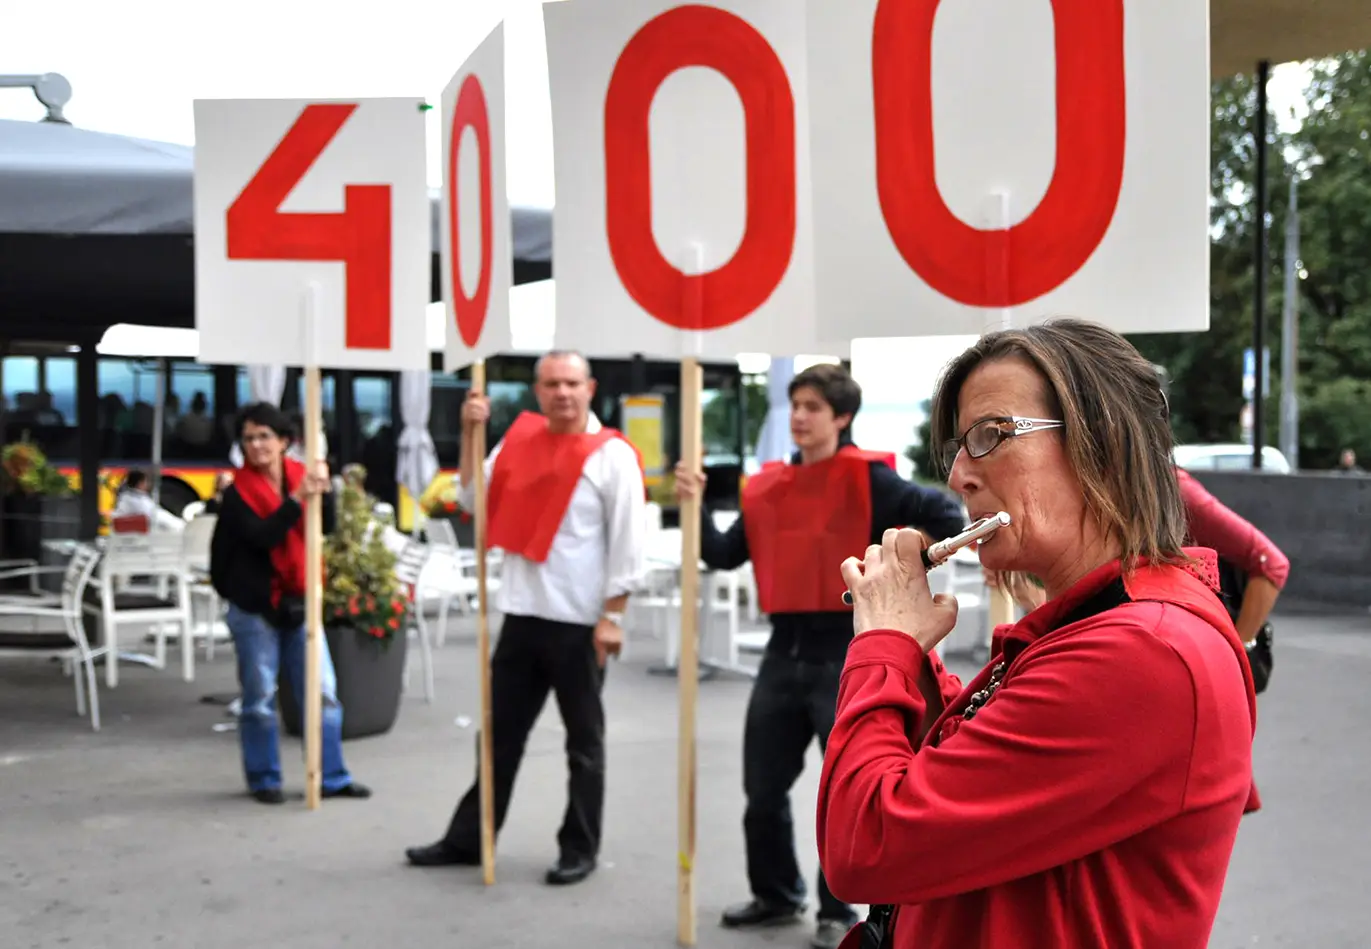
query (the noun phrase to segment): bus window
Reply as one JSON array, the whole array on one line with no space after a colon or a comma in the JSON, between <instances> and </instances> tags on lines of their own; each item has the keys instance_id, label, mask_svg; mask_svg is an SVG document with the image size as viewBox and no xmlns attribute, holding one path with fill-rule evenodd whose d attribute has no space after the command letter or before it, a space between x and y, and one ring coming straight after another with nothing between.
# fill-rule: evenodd
<instances>
[{"instance_id":1,"label":"bus window","mask_svg":"<svg viewBox=\"0 0 1371 949\"><path fill-rule=\"evenodd\" d=\"M431 376L432 381L429 429L436 448L440 469L455 469L459 466L461 441L461 407L470 385L449 374L435 373Z\"/></svg>"},{"instance_id":2,"label":"bus window","mask_svg":"<svg viewBox=\"0 0 1371 949\"><path fill-rule=\"evenodd\" d=\"M4 403L5 411L14 411L18 409L21 396L36 394L38 390L38 357L4 357Z\"/></svg>"},{"instance_id":3,"label":"bus window","mask_svg":"<svg viewBox=\"0 0 1371 949\"><path fill-rule=\"evenodd\" d=\"M157 361L112 357L100 359L97 368L97 389L100 407L98 425L101 436L101 458L107 460L113 459L146 461L151 457L153 428L160 370Z\"/></svg>"},{"instance_id":4,"label":"bus window","mask_svg":"<svg viewBox=\"0 0 1371 949\"><path fill-rule=\"evenodd\" d=\"M77 366L75 357L47 357L45 361L45 376L43 389L48 395L49 408L56 412L62 424L71 427L79 426L76 392Z\"/></svg>"},{"instance_id":5,"label":"bus window","mask_svg":"<svg viewBox=\"0 0 1371 949\"><path fill-rule=\"evenodd\" d=\"M246 406L252 402L251 383L246 366L238 366L236 372L236 389L237 403L239 407Z\"/></svg>"},{"instance_id":6,"label":"bus window","mask_svg":"<svg viewBox=\"0 0 1371 949\"><path fill-rule=\"evenodd\" d=\"M167 402L165 408L167 435L164 447L164 458L200 461L220 461L227 457L229 449L227 432L216 428L214 370L212 366L177 360L171 363Z\"/></svg>"},{"instance_id":7,"label":"bus window","mask_svg":"<svg viewBox=\"0 0 1371 949\"><path fill-rule=\"evenodd\" d=\"M706 466L721 464L741 464L742 460L739 450L739 434L741 426L739 394L736 388L705 389L702 393L702 431L703 453Z\"/></svg>"},{"instance_id":8,"label":"bus window","mask_svg":"<svg viewBox=\"0 0 1371 949\"><path fill-rule=\"evenodd\" d=\"M74 360L24 355L5 356L3 363L4 428L3 437L6 442L28 438L51 456L67 450L74 445L79 432L75 416L75 379Z\"/></svg>"},{"instance_id":9,"label":"bus window","mask_svg":"<svg viewBox=\"0 0 1371 949\"><path fill-rule=\"evenodd\" d=\"M340 441L336 421L336 380L332 372L321 372L320 397L323 420L323 434L326 445L326 454L331 453ZM281 406L288 418L303 426L302 418L305 399L305 382L302 371L292 368L287 370L287 380ZM304 436L303 427L296 434L301 440Z\"/></svg>"},{"instance_id":10,"label":"bus window","mask_svg":"<svg viewBox=\"0 0 1371 949\"><path fill-rule=\"evenodd\" d=\"M518 415L525 411L538 411L536 397L530 383L521 381L491 381L487 386L491 407L490 428L488 438L492 446L502 438Z\"/></svg>"},{"instance_id":11,"label":"bus window","mask_svg":"<svg viewBox=\"0 0 1371 949\"><path fill-rule=\"evenodd\" d=\"M393 387L390 378L360 375L353 376L353 401L358 430L356 434L359 444L375 436L380 429L391 424Z\"/></svg>"}]
</instances>

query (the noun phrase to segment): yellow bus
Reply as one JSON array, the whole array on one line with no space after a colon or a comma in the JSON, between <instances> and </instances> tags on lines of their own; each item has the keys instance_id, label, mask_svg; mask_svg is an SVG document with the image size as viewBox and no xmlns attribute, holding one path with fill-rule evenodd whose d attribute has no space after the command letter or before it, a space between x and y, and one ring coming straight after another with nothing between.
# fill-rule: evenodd
<instances>
[{"instance_id":1,"label":"yellow bus","mask_svg":"<svg viewBox=\"0 0 1371 949\"><path fill-rule=\"evenodd\" d=\"M12 343L1 364L4 414L0 423L4 445L26 437L45 451L79 490L78 449L81 432L95 430L100 444L101 514L109 514L117 486L130 468L150 469L160 372L167 368L159 494L162 506L179 515L189 503L210 498L217 473L228 469L236 411L252 397L244 366L204 365L187 358L159 359L103 355L98 358L96 419L78 417L76 355L65 345ZM418 500L395 483L396 445L402 427L397 373L325 370L322 389L325 431L332 466L360 463L367 468L369 491L394 505L401 529L413 527L417 503L440 515L451 500L460 450L459 411L469 385L467 372L444 373L437 353L433 356L430 423L441 469ZM651 496L662 504L669 521L674 505L669 472L679 451L679 363L635 358L592 360L598 387L593 409L605 424L622 429L646 456ZM705 455L713 500L736 503L743 466L747 408L742 373L736 362L704 364ZM536 354L512 353L487 359L488 388L494 408L489 439L493 446L519 411L536 407L531 385ZM286 412L297 413L304 397L299 370L289 370L281 403Z\"/></svg>"}]
</instances>

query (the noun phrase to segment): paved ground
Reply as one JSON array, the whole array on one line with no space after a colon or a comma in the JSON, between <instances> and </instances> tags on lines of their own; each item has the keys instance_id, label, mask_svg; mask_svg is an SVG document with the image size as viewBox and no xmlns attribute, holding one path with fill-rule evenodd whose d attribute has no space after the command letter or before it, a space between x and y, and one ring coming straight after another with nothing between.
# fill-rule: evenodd
<instances>
[{"instance_id":1,"label":"paved ground","mask_svg":"<svg viewBox=\"0 0 1371 949\"><path fill-rule=\"evenodd\" d=\"M473 870L418 871L402 866L402 847L435 839L472 774L474 734L457 720L474 713L474 654L468 630L440 650L436 704L409 697L391 735L347 744L350 766L378 792L370 802L332 801L313 814L299 804L267 809L242 796L235 733L214 731L225 710L199 701L205 693L233 691L231 654L200 665L199 681L185 685L176 674L126 666L120 688L102 693L106 729L92 734L74 714L70 684L49 667L0 663L0 943L8 949L80 945L127 949L164 945L184 949L392 947L667 947L675 944L676 703L675 680L645 674L661 648L643 642L634 660L613 667L608 688L610 771L603 870L582 886L551 891L539 882L553 851L565 780L559 724L551 707L531 743L500 852L499 883L487 891ZM1212 947L1290 946L1305 949L1363 949L1371 939L1371 823L1363 817L1371 792L1371 617L1282 618L1274 689L1262 701L1256 769L1267 809L1244 823ZM722 932L715 923L723 905L746 894L740 827L740 729L749 683L726 677L702 684L699 717L699 947L804 946L802 930L747 936ZM813 812L818 752L795 794L802 853L813 855ZM299 743L287 745L288 782L300 788Z\"/></svg>"}]
</instances>

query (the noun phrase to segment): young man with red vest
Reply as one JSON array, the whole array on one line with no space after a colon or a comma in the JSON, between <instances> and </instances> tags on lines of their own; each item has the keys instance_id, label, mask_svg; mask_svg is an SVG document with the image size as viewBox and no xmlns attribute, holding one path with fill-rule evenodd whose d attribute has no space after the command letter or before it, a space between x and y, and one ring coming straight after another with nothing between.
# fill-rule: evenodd
<instances>
[{"instance_id":1,"label":"young man with red vest","mask_svg":"<svg viewBox=\"0 0 1371 949\"><path fill-rule=\"evenodd\" d=\"M485 461L488 484L488 545L505 551L496 608L505 618L492 661L492 761L496 832L504 822L526 741L551 691L555 693L567 735L569 800L558 839L561 854L544 879L550 884L578 883L594 871L600 845L605 778L605 720L601 697L607 657L620 653L626 600L643 575L646 516L644 478L637 450L618 432L604 427L588 409L596 389L586 360L577 353L551 352L540 359L535 370L535 394L542 414L523 412ZM446 834L439 842L405 851L410 862L416 866L480 865L479 787L475 783L458 805ZM472 430L489 420L489 399L471 394L464 404L459 502L466 511L474 508Z\"/></svg>"},{"instance_id":2,"label":"young man with red vest","mask_svg":"<svg viewBox=\"0 0 1371 949\"><path fill-rule=\"evenodd\" d=\"M747 480L739 519L721 534L707 511L703 519L702 558L712 568L730 570L752 560L761 610L771 618L772 630L747 711L744 738L745 831L749 879L754 898L724 911L722 925L728 928L759 927L799 921L807 888L796 858L789 791L803 769L808 745L816 736L822 749L834 724L839 679L853 628L851 608L842 605L843 583L839 564L848 556L859 556L891 527L917 527L935 541L957 533L966 527L959 503L947 493L906 482L889 465L886 454L861 451L851 443L850 425L861 404L861 388L841 366L822 364L798 373L789 385L791 437L799 450L788 465L770 466ZM836 947L857 918L853 908L833 897L820 870L818 924L812 946ZM703 489L703 476L677 468L677 491L683 498Z\"/></svg>"}]
</instances>

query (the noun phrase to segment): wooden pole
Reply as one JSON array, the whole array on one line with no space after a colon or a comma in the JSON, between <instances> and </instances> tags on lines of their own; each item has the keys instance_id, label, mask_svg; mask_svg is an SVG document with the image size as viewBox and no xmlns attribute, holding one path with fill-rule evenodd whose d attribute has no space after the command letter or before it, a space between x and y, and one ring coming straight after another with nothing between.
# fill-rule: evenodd
<instances>
[{"instance_id":1,"label":"wooden pole","mask_svg":"<svg viewBox=\"0 0 1371 949\"><path fill-rule=\"evenodd\" d=\"M681 502L680 519L682 537L680 646L678 664L679 706L678 770L678 943L689 948L696 944L696 913L694 868L696 852L696 713L699 681L698 630L700 581L701 513L702 500L698 495ZM690 356L682 361L680 385L681 397L681 459L688 471L699 471L702 464L702 368L698 359Z\"/></svg>"},{"instance_id":2,"label":"wooden pole","mask_svg":"<svg viewBox=\"0 0 1371 949\"><path fill-rule=\"evenodd\" d=\"M475 499L474 530L478 586L478 615L477 619L480 711L478 770L481 857L484 883L489 886L495 882L495 856L491 668L491 657L488 612L487 545L487 499L484 466L487 449L487 430L484 424L471 431L475 469L472 473ZM471 378L472 392L483 395L486 386L484 360L472 365Z\"/></svg>"},{"instance_id":3,"label":"wooden pole","mask_svg":"<svg viewBox=\"0 0 1371 949\"><path fill-rule=\"evenodd\" d=\"M1010 193L998 190L988 195L986 212L989 226L998 238L989 242L986 262L988 286L996 290L1002 298L1008 299L1010 271L1010 246L1009 242L1010 214ZM987 588L987 629L985 642L988 646L992 641L994 629L998 626L1014 622L1015 605L1008 588ZM987 312L983 334L1013 328L1013 311L1010 306Z\"/></svg>"},{"instance_id":4,"label":"wooden pole","mask_svg":"<svg viewBox=\"0 0 1371 949\"><path fill-rule=\"evenodd\" d=\"M321 763L322 720L321 674L321 645L323 633L322 496L314 496L306 507L306 651L303 721L306 767L306 808L314 810L320 807L322 782ZM321 394L320 371L317 364L305 367L305 455L308 472L321 458Z\"/></svg>"}]
</instances>

